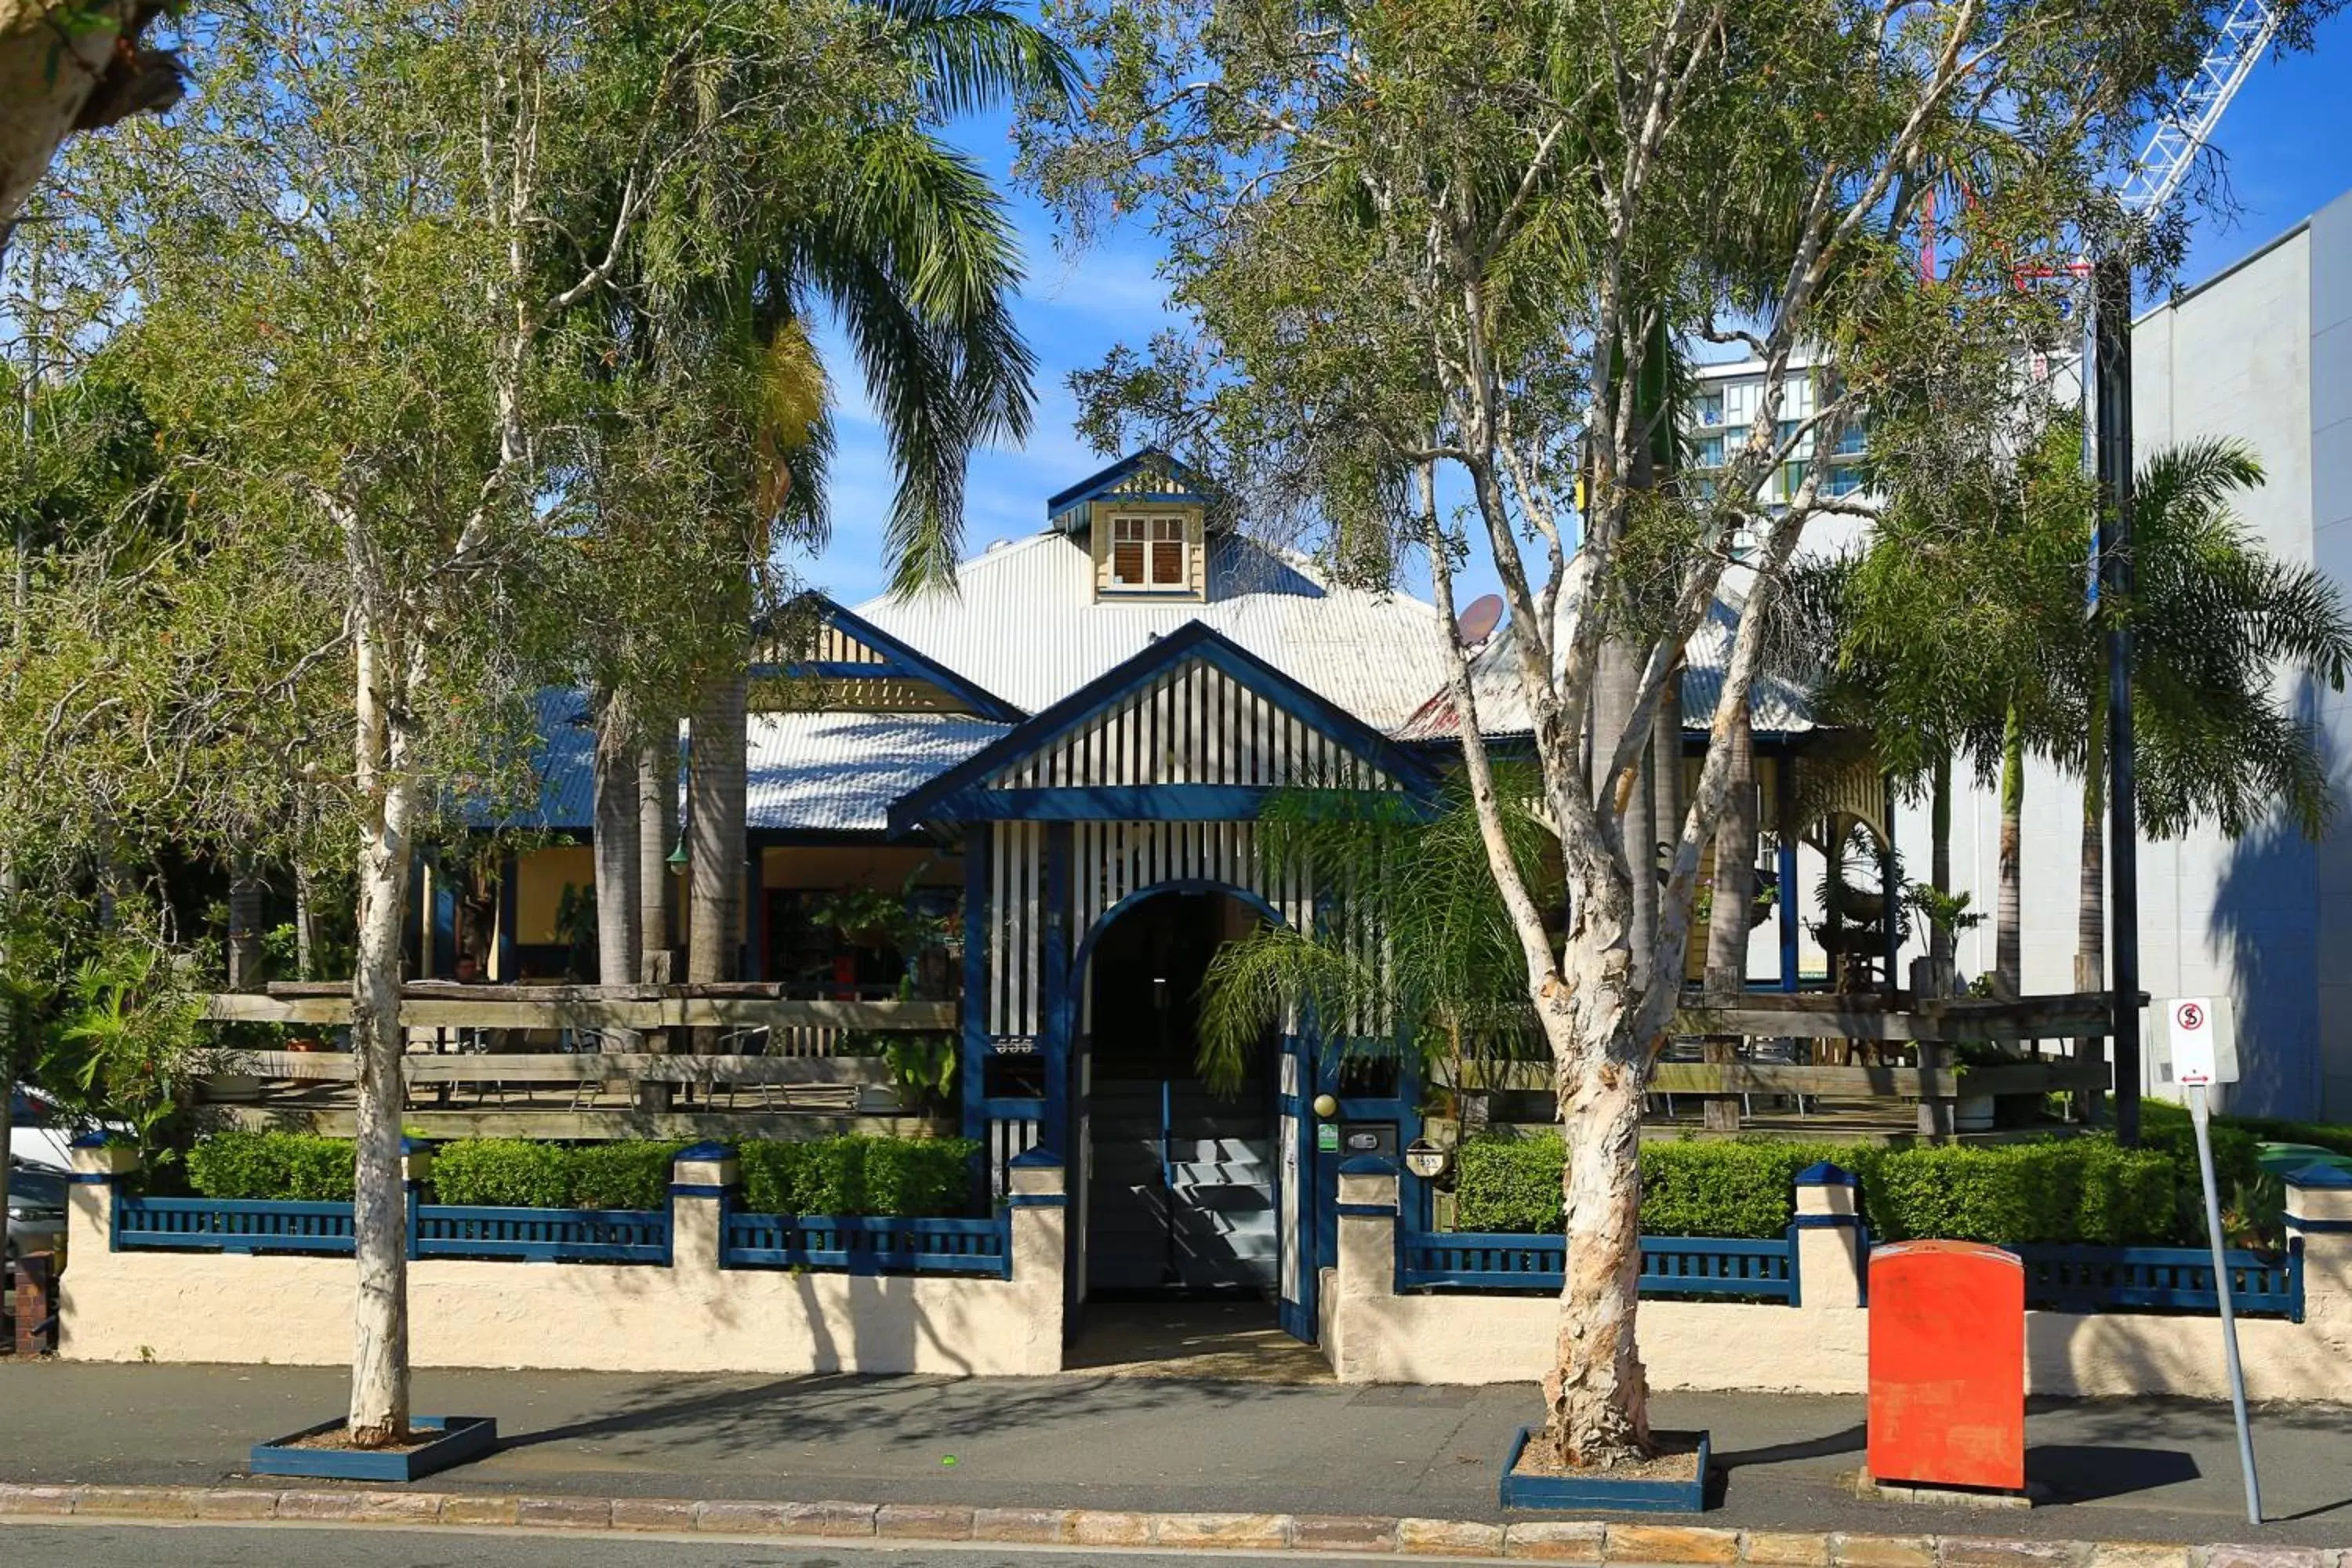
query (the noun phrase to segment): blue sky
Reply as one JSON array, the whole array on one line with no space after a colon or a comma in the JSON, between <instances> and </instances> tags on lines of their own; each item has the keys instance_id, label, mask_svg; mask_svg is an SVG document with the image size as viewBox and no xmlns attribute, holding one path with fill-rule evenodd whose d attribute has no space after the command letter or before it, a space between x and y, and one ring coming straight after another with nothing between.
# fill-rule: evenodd
<instances>
[{"instance_id":1,"label":"blue sky","mask_svg":"<svg viewBox=\"0 0 2352 1568\"><path fill-rule=\"evenodd\" d=\"M1035 427L1024 448L984 450L971 465L965 536L966 553L976 553L994 540L1022 537L1043 527L1045 498L1101 465L1073 433L1068 374L1095 363L1118 342L1138 344L1171 321L1154 270L1158 250L1139 227L1119 232L1075 258L1056 248L1052 216L1022 194L1011 199L1027 258L1027 279L1016 312L1040 362ZM2261 63L2225 114L2216 133L2238 212L2199 214L2183 283L2207 278L2352 187L2352 140L2340 135L2344 69L2352 60L2352 13L2324 23L2310 54ZM879 592L885 581L879 542L893 488L887 458L845 344L832 334L824 340L827 363L840 381L840 443L834 479L832 542L821 556L795 563L811 584L850 604ZM992 174L1006 184L1012 156L1003 119L961 122L955 139ZM1491 571L1480 571L1472 585L1483 592Z\"/></svg>"}]
</instances>

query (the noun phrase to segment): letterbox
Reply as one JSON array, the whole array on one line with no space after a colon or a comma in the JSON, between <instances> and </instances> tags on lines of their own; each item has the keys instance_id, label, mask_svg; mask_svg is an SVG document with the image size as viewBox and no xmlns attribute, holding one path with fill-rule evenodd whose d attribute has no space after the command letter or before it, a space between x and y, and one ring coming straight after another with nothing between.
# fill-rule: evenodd
<instances>
[{"instance_id":1,"label":"letterbox","mask_svg":"<svg viewBox=\"0 0 2352 1568\"><path fill-rule=\"evenodd\" d=\"M1869 1265L1867 1459L1870 1476L1878 1481L2017 1490L2024 1489L2024 1288L2022 1265L2015 1256L1993 1247L1966 1242L1922 1239L1874 1248Z\"/></svg>"}]
</instances>

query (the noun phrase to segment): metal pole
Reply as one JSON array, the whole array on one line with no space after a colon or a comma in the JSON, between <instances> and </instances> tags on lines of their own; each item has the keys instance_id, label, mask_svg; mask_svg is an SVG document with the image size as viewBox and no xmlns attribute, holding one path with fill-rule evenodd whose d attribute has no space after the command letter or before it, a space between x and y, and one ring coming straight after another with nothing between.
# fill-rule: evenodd
<instances>
[{"instance_id":1,"label":"metal pole","mask_svg":"<svg viewBox=\"0 0 2352 1568\"><path fill-rule=\"evenodd\" d=\"M2241 1460L2248 1521L2258 1526L2263 1521L2240 1357L2210 1133L2209 1089L2201 1083L2187 1087L2193 1131L2198 1151L2228 1376Z\"/></svg>"},{"instance_id":2,"label":"metal pole","mask_svg":"<svg viewBox=\"0 0 2352 1568\"><path fill-rule=\"evenodd\" d=\"M2116 1137L2128 1147L2139 1141L2141 1076L2136 781L2132 695L2132 637L2124 616L2112 616L2107 635L2109 796L2108 896L2112 952L2110 971ZM2129 264L2119 258L2098 260L2095 274L2097 479L2105 508L2099 542L2100 597L2108 606L2127 605L2133 588L2132 548L2133 462L2130 341L2132 285Z\"/></svg>"}]
</instances>

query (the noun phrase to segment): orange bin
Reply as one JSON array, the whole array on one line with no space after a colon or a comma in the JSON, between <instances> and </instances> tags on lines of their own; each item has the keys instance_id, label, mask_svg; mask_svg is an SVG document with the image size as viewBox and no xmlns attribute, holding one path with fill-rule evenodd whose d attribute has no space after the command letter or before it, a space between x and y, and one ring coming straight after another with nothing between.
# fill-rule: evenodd
<instances>
[{"instance_id":1,"label":"orange bin","mask_svg":"<svg viewBox=\"0 0 2352 1568\"><path fill-rule=\"evenodd\" d=\"M2024 1287L2022 1265L2013 1254L1978 1243L1923 1239L1875 1247L1870 1254L1867 1459L1871 1478L1880 1481L2018 1490L2024 1487Z\"/></svg>"}]
</instances>

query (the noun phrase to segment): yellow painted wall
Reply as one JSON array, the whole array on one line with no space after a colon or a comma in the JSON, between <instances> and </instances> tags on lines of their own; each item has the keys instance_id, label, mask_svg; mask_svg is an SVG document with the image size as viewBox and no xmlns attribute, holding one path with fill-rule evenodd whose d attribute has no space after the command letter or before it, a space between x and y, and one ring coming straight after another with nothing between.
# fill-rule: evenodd
<instances>
[{"instance_id":1,"label":"yellow painted wall","mask_svg":"<svg viewBox=\"0 0 2352 1568\"><path fill-rule=\"evenodd\" d=\"M963 877L961 858L919 847L855 846L770 847L762 850L761 880L767 889L832 889L858 885L894 891L919 868L919 887L961 887Z\"/></svg>"},{"instance_id":2,"label":"yellow painted wall","mask_svg":"<svg viewBox=\"0 0 2352 1568\"><path fill-rule=\"evenodd\" d=\"M529 851L517 856L516 942L522 945L549 944L563 941L556 931L556 915L566 885L577 887L584 891L594 884L593 852L588 847L566 845Z\"/></svg>"}]
</instances>

